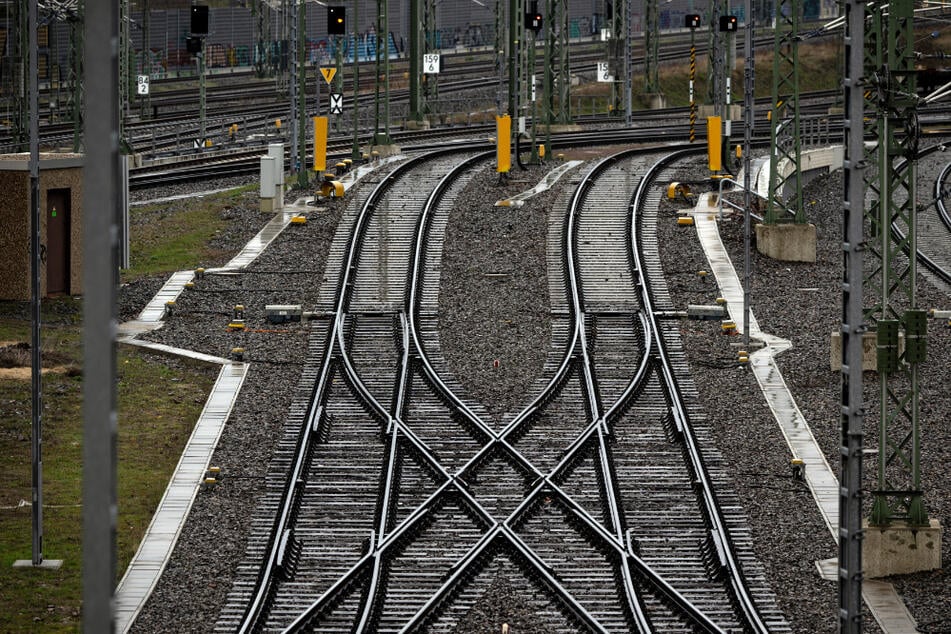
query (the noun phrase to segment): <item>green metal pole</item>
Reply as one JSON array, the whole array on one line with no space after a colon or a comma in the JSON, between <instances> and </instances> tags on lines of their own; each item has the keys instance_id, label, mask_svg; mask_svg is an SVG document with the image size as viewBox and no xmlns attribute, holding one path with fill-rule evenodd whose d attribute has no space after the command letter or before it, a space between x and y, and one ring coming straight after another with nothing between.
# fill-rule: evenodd
<instances>
[{"instance_id":1,"label":"green metal pole","mask_svg":"<svg viewBox=\"0 0 951 634\"><path fill-rule=\"evenodd\" d=\"M143 0L143 15L142 19L143 31L143 43L141 55L140 73L150 77L151 64L150 33L150 0ZM145 118L151 115L151 91L150 91L140 99L140 117Z\"/></svg>"},{"instance_id":2,"label":"green metal pole","mask_svg":"<svg viewBox=\"0 0 951 634\"><path fill-rule=\"evenodd\" d=\"M504 61L506 37L503 4L503 0L496 0L495 13L495 56L496 72L498 79L498 83L496 95L496 114L501 115L503 111L502 107L503 93Z\"/></svg>"},{"instance_id":3,"label":"green metal pole","mask_svg":"<svg viewBox=\"0 0 951 634\"><path fill-rule=\"evenodd\" d=\"M298 0L297 36L298 52L298 114L299 118L298 131L298 157L299 161L298 172L298 184L302 187L308 186L307 149L307 123L306 100L306 8L304 0Z\"/></svg>"},{"instance_id":4,"label":"green metal pole","mask_svg":"<svg viewBox=\"0 0 951 634\"><path fill-rule=\"evenodd\" d=\"M539 159L536 135L537 97L535 89L535 58L536 34L533 30L529 40L528 65L529 71L527 75L529 84L527 88L531 102L531 159L533 163L537 163Z\"/></svg>"},{"instance_id":5,"label":"green metal pole","mask_svg":"<svg viewBox=\"0 0 951 634\"><path fill-rule=\"evenodd\" d=\"M409 105L410 119L417 122L422 122L423 116L420 100L420 62L421 58L420 45L420 0L411 0L410 4L409 31Z\"/></svg>"},{"instance_id":6,"label":"green metal pole","mask_svg":"<svg viewBox=\"0 0 951 634\"><path fill-rule=\"evenodd\" d=\"M355 162L362 158L359 145L359 42L360 38L359 17L359 6L360 0L354 0L354 91L353 108L354 112L353 119L353 135L352 158Z\"/></svg>"},{"instance_id":7,"label":"green metal pole","mask_svg":"<svg viewBox=\"0 0 951 634\"><path fill-rule=\"evenodd\" d=\"M518 68L519 46L519 22L518 18L519 10L519 0L510 0L509 5L509 39L508 43L509 61L508 94L508 112L514 121L517 117L518 97ZM515 125L512 130L516 130Z\"/></svg>"},{"instance_id":8,"label":"green metal pole","mask_svg":"<svg viewBox=\"0 0 951 634\"><path fill-rule=\"evenodd\" d=\"M374 145L388 145L391 141L388 133L389 119L389 87L388 24L387 0L377 0L377 15L375 57L375 65L376 75L374 83ZM382 78L382 92L381 96L381 76Z\"/></svg>"},{"instance_id":9,"label":"green metal pole","mask_svg":"<svg viewBox=\"0 0 951 634\"><path fill-rule=\"evenodd\" d=\"M336 71L333 83L335 94L343 95L343 39L339 35L335 37L335 45ZM340 130L340 122L341 116L338 114L334 116L335 131L339 134Z\"/></svg>"},{"instance_id":10,"label":"green metal pole","mask_svg":"<svg viewBox=\"0 0 951 634\"><path fill-rule=\"evenodd\" d=\"M204 38L201 38L201 49L197 55L197 63L199 78L199 113L200 125L199 138L204 145L206 130L206 86L205 71L204 48Z\"/></svg>"}]
</instances>

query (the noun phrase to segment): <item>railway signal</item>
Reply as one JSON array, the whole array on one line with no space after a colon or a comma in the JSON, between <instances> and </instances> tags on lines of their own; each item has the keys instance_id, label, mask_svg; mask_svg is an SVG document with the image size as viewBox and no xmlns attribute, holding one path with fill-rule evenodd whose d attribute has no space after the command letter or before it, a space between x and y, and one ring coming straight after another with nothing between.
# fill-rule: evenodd
<instances>
[{"instance_id":1,"label":"railway signal","mask_svg":"<svg viewBox=\"0 0 951 634\"><path fill-rule=\"evenodd\" d=\"M346 34L346 20L345 22L346 10L344 6L328 6L327 17L327 33L330 35L342 35Z\"/></svg>"},{"instance_id":2,"label":"railway signal","mask_svg":"<svg viewBox=\"0 0 951 634\"><path fill-rule=\"evenodd\" d=\"M736 32L738 27L737 17L732 15L724 15L719 17L719 28L720 32Z\"/></svg>"},{"instance_id":3,"label":"railway signal","mask_svg":"<svg viewBox=\"0 0 951 634\"><path fill-rule=\"evenodd\" d=\"M700 15L696 14L689 14L685 16L685 28L695 29L700 27Z\"/></svg>"},{"instance_id":4,"label":"railway signal","mask_svg":"<svg viewBox=\"0 0 951 634\"><path fill-rule=\"evenodd\" d=\"M202 5L195 5L191 7L190 18L190 31L192 35L207 35L209 31L209 10L208 6Z\"/></svg>"},{"instance_id":5,"label":"railway signal","mask_svg":"<svg viewBox=\"0 0 951 634\"><path fill-rule=\"evenodd\" d=\"M525 17L525 27L533 31L537 34L542 28L543 20L542 13L535 11L531 12L526 12Z\"/></svg>"}]
</instances>

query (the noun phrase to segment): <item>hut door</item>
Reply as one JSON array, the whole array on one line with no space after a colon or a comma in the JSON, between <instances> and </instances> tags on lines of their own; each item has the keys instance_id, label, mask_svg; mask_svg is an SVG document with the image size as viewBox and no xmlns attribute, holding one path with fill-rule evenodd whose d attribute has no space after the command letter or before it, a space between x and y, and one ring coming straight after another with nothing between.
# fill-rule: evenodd
<instances>
[{"instance_id":1,"label":"hut door","mask_svg":"<svg viewBox=\"0 0 951 634\"><path fill-rule=\"evenodd\" d=\"M46 295L69 293L69 273L70 199L70 189L52 189L47 191L47 199L46 290Z\"/></svg>"}]
</instances>

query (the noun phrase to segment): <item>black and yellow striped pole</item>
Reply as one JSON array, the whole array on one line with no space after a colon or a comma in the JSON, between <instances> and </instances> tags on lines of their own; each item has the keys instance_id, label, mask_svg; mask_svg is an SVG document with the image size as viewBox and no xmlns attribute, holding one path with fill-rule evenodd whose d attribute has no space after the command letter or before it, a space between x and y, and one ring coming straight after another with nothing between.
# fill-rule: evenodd
<instances>
[{"instance_id":1,"label":"black and yellow striped pole","mask_svg":"<svg viewBox=\"0 0 951 634\"><path fill-rule=\"evenodd\" d=\"M689 88L689 102L690 106L689 123L689 140L692 144L695 140L695 127L697 112L694 89L696 74L696 54L694 38L695 29L700 26L700 16L695 14L689 14L685 16L685 26L690 29Z\"/></svg>"}]
</instances>

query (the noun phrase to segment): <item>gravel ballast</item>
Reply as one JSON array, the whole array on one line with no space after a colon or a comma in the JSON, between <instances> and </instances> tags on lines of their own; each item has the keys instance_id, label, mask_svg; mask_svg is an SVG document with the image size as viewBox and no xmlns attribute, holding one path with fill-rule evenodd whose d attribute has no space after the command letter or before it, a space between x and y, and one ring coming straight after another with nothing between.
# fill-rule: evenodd
<instances>
[{"instance_id":1,"label":"gravel ballast","mask_svg":"<svg viewBox=\"0 0 951 634\"><path fill-rule=\"evenodd\" d=\"M211 491L200 491L165 574L133 628L134 632L211 631L242 553L255 502L264 488L263 475L299 378L308 331L307 325L266 326L262 307L269 303L314 303L322 280L327 253L345 201L331 201L324 212L310 214L308 225L288 228L241 276L207 276L194 292L183 292L173 317L146 339L224 357L236 345L247 348L252 367L212 461L224 471L223 483ZM497 417L512 413L527 401L551 345L545 260L546 212L559 194L555 188L517 210L491 207L495 200L532 186L543 171L535 167L528 175L514 170L513 177L529 182L496 187L494 172L477 176L461 196L447 228L440 293L440 345L448 367L472 400L480 401ZM717 449L728 463L733 487L743 501L760 558L769 573L771 587L795 632L836 631L837 584L819 578L815 561L837 556L836 546L805 485L791 478L788 448L749 370L735 366L735 338L721 334L719 322L683 321L681 333L702 402L715 426ZM752 309L763 330L790 339L794 347L776 360L835 473L839 470L839 375L829 369L829 335L837 328L841 307L841 173L834 173L807 186L808 216L818 226L817 264L779 263L753 253ZM922 371L923 483L930 515L949 525L951 475L943 467L951 457L951 431L948 427L951 329L929 322L929 359ZM701 283L695 271L708 268L693 228L677 226L673 216L680 205L663 201L658 226L662 259L674 302L711 304L718 294L711 276ZM951 582L939 571L892 579L924 631L950 631ZM222 261L195 264L208 267L222 264L270 218L257 210L256 199L229 212L242 229L221 237ZM165 280L141 280L121 289L120 302L122 318L133 316ZM742 221L723 221L720 231L738 269L742 270ZM951 299L921 275L919 303L923 307L951 308ZM235 303L245 304L249 333L229 333L226 327ZM460 624L459 632L479 631L480 616L473 614ZM876 414L869 412L866 444L874 443ZM500 581L491 594L511 598L514 589ZM502 612L488 600L477 607L494 618ZM702 160L690 167L697 179L706 176ZM873 485L874 463L866 461L866 484ZM950 540L944 539L943 560L951 556ZM876 400L874 385L868 386L866 399ZM519 610L514 624L528 623ZM865 631L877 631L867 617Z\"/></svg>"}]
</instances>

